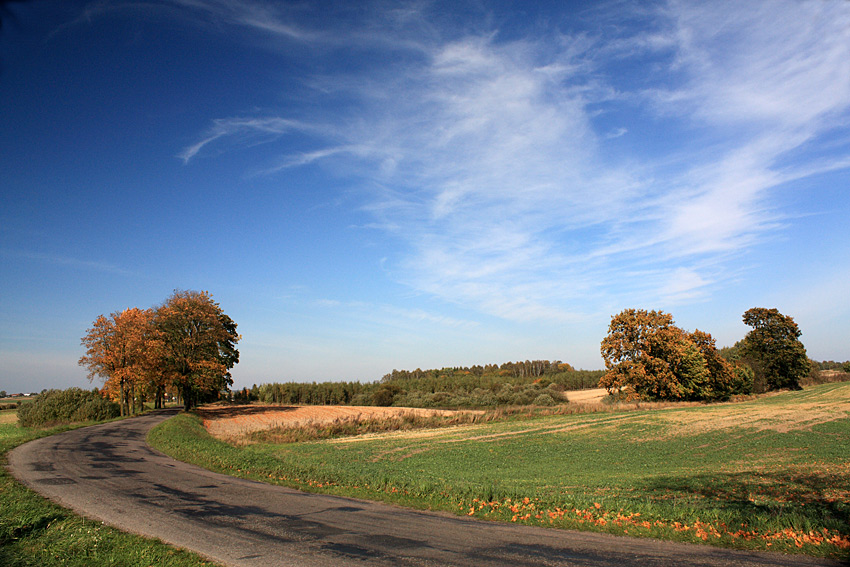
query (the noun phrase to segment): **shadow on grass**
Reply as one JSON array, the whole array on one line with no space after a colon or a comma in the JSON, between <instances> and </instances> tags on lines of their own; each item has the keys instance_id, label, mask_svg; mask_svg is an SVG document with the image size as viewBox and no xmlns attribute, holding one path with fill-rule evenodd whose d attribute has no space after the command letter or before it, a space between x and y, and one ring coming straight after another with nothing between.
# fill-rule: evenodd
<instances>
[{"instance_id":1,"label":"shadow on grass","mask_svg":"<svg viewBox=\"0 0 850 567\"><path fill-rule=\"evenodd\" d=\"M787 523L802 523L801 527L826 528L846 535L850 533L850 503L847 498L850 482L845 474L809 470L805 471L780 471L770 472L748 471L732 473L717 473L680 477L662 477L647 483L646 488L653 500L662 500L684 498L696 508L708 507L723 510L739 523L751 526L771 525L775 528L787 527Z\"/></svg>"},{"instance_id":2,"label":"shadow on grass","mask_svg":"<svg viewBox=\"0 0 850 567\"><path fill-rule=\"evenodd\" d=\"M67 515L60 513L43 514L37 518L18 526L4 526L5 529L0 530L0 546L4 546L18 540L26 538L32 535L37 534L48 527L56 521L62 520L66 519Z\"/></svg>"}]
</instances>

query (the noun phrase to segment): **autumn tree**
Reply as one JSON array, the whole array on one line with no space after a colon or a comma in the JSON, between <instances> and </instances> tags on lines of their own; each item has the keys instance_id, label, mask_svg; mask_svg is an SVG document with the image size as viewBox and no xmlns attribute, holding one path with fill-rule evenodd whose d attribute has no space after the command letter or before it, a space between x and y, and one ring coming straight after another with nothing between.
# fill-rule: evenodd
<instances>
[{"instance_id":1,"label":"autumn tree","mask_svg":"<svg viewBox=\"0 0 850 567\"><path fill-rule=\"evenodd\" d=\"M734 395L751 394L753 389L753 374L751 369L745 365L732 363L722 356L721 351L716 348L716 340L708 333L697 330L688 336L700 350L703 356L710 374L714 378L713 385L717 399L724 399Z\"/></svg>"},{"instance_id":2,"label":"autumn tree","mask_svg":"<svg viewBox=\"0 0 850 567\"><path fill-rule=\"evenodd\" d=\"M150 349L155 339L151 323L153 314L151 310L144 310L137 308L132 308L113 313L108 317L100 315L82 339L82 345L86 347L86 353L78 363L88 369L90 381L98 376L105 379L103 391L110 397L119 403L122 417L136 411L136 394L142 391L151 371Z\"/></svg>"},{"instance_id":3,"label":"autumn tree","mask_svg":"<svg viewBox=\"0 0 850 567\"><path fill-rule=\"evenodd\" d=\"M809 374L811 367L805 348L799 338L802 334L792 317L784 315L774 308L753 308L743 313L743 322L753 328L739 344L742 359L752 367L759 389L772 390L788 388L801 390L800 381Z\"/></svg>"},{"instance_id":4,"label":"autumn tree","mask_svg":"<svg viewBox=\"0 0 850 567\"><path fill-rule=\"evenodd\" d=\"M237 324L224 313L207 291L177 291L155 310L154 325L161 341L161 361L163 371L182 397L185 409L189 410L200 401L215 396L233 384L229 370L239 361L239 354L235 346L240 338L236 331Z\"/></svg>"},{"instance_id":5,"label":"autumn tree","mask_svg":"<svg viewBox=\"0 0 850 567\"><path fill-rule=\"evenodd\" d=\"M612 317L608 334L602 342L601 351L607 371L599 383L611 393L624 391L630 397L651 400L712 400L725 399L738 390L735 371L717 352L714 339L707 333L698 330L691 334L674 325L672 315L659 311L627 309Z\"/></svg>"}]
</instances>

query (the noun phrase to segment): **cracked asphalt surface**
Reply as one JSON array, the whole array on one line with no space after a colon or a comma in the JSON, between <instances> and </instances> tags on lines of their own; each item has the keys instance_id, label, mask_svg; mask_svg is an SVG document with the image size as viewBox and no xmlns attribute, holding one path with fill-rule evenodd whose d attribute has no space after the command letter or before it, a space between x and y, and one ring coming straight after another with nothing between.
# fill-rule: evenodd
<instances>
[{"instance_id":1,"label":"cracked asphalt surface","mask_svg":"<svg viewBox=\"0 0 850 567\"><path fill-rule=\"evenodd\" d=\"M9 452L9 467L13 475L34 490L76 512L130 532L156 538L196 552L225 566L292 566L311 567L361 565L392 566L571 566L622 567L629 564L649 567L674 565L748 567L823 565L838 566L837 562L798 556L744 552L695 545L492 523L438 513L415 511L379 503L308 493L226 476L174 460L150 448L144 440L148 429L177 412L167 409L136 418L69 431L27 443Z\"/></svg>"}]
</instances>

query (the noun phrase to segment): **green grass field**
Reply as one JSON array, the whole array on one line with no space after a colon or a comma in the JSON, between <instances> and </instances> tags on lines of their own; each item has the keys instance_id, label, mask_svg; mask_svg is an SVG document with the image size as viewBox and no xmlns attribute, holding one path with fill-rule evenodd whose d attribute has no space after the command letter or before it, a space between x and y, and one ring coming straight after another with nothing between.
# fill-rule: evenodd
<instances>
[{"instance_id":1,"label":"green grass field","mask_svg":"<svg viewBox=\"0 0 850 567\"><path fill-rule=\"evenodd\" d=\"M4 466L0 466L0 565L6 567L29 566L35 567L70 566L88 567L95 566L127 566L148 567L153 565L175 567L193 567L212 564L201 559L197 555L173 548L161 542L127 534L80 517L46 500L13 479ZM19 444L64 428L43 431L31 430L18 427L14 410L0 411L0 465L6 464L6 452Z\"/></svg>"},{"instance_id":2,"label":"green grass field","mask_svg":"<svg viewBox=\"0 0 850 567\"><path fill-rule=\"evenodd\" d=\"M824 385L739 403L644 411L614 412L523 418L463 427L303 443L232 446L209 437L195 415L181 415L157 427L148 439L162 451L214 470L303 489L386 501L427 509L447 510L491 520L650 537L850 559L850 382Z\"/></svg>"}]
</instances>

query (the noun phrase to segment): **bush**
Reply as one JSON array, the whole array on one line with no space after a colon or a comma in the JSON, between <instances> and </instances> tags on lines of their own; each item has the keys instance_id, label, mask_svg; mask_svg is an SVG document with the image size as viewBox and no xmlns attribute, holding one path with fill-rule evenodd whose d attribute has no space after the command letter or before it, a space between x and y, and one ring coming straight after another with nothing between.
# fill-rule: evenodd
<instances>
[{"instance_id":1,"label":"bush","mask_svg":"<svg viewBox=\"0 0 850 567\"><path fill-rule=\"evenodd\" d=\"M536 397L533 402L533 405L538 406L551 406L555 405L555 401L550 394L543 393Z\"/></svg>"},{"instance_id":2,"label":"bush","mask_svg":"<svg viewBox=\"0 0 850 567\"><path fill-rule=\"evenodd\" d=\"M45 427L76 422L99 421L119 417L120 409L118 404L104 399L98 390L87 391L79 388L71 388L66 390L49 390L37 396L31 403L23 404L18 410L18 417L20 425L24 427Z\"/></svg>"},{"instance_id":3,"label":"bush","mask_svg":"<svg viewBox=\"0 0 850 567\"><path fill-rule=\"evenodd\" d=\"M850 373L834 370L822 370L818 372L812 372L805 380L801 381L801 385L806 386L810 386L829 383L850 381Z\"/></svg>"},{"instance_id":4,"label":"bush","mask_svg":"<svg viewBox=\"0 0 850 567\"><path fill-rule=\"evenodd\" d=\"M394 384L383 384L373 393L372 397L374 405L379 406L392 406L396 396L402 392L402 389L398 386Z\"/></svg>"},{"instance_id":5,"label":"bush","mask_svg":"<svg viewBox=\"0 0 850 567\"><path fill-rule=\"evenodd\" d=\"M734 367L734 377L731 386L731 395L747 395L753 393L754 389L754 371L748 366L743 365Z\"/></svg>"}]
</instances>

